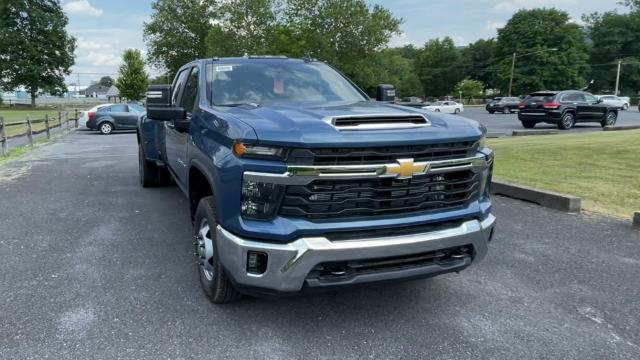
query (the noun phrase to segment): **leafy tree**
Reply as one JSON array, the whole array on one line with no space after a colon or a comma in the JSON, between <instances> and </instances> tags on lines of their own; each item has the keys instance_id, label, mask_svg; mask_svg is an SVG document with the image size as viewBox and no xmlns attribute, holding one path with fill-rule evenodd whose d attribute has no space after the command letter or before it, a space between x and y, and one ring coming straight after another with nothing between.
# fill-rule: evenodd
<instances>
[{"instance_id":1,"label":"leafy tree","mask_svg":"<svg viewBox=\"0 0 640 360\"><path fill-rule=\"evenodd\" d=\"M571 23L568 13L554 9L533 9L531 10L520 10L513 15L504 28L498 30L498 36L496 54L496 59L502 59L498 64L497 80L500 88L506 91L509 83L513 53L517 54L514 80L512 94L521 94L544 89L563 89L582 88L586 83L585 77L589 69L587 64L588 52L583 31L577 24ZM554 48L558 51L549 51Z\"/></svg>"},{"instance_id":2,"label":"leafy tree","mask_svg":"<svg viewBox=\"0 0 640 360\"><path fill-rule=\"evenodd\" d=\"M119 69L119 76L116 82L116 87L118 88L120 96L124 97L130 100L139 100L143 98L149 82L147 73L144 68L144 61L139 50L135 49L126 49L123 55L123 63Z\"/></svg>"},{"instance_id":3,"label":"leafy tree","mask_svg":"<svg viewBox=\"0 0 640 360\"><path fill-rule=\"evenodd\" d=\"M407 44L402 47L396 48L404 58L408 59L413 60L417 59L420 55L422 51L418 48L417 48L412 44Z\"/></svg>"},{"instance_id":4,"label":"leafy tree","mask_svg":"<svg viewBox=\"0 0 640 360\"><path fill-rule=\"evenodd\" d=\"M456 93L462 93L462 95L470 100L474 98L479 98L484 97L485 84L480 81L467 78L461 81L456 85L455 90Z\"/></svg>"},{"instance_id":5,"label":"leafy tree","mask_svg":"<svg viewBox=\"0 0 640 360\"><path fill-rule=\"evenodd\" d=\"M98 83L99 85L107 87L111 87L114 83L114 80L109 76L104 76L102 77L101 77Z\"/></svg>"},{"instance_id":6,"label":"leafy tree","mask_svg":"<svg viewBox=\"0 0 640 360\"><path fill-rule=\"evenodd\" d=\"M455 86L464 76L461 67L461 58L459 50L455 46L453 40L448 37L441 39L431 39L426 43L423 51L416 63L416 71L424 89L426 95L436 97L446 95L452 92Z\"/></svg>"},{"instance_id":7,"label":"leafy tree","mask_svg":"<svg viewBox=\"0 0 640 360\"><path fill-rule=\"evenodd\" d=\"M12 89L22 85L29 91L33 108L39 90L57 94L65 92L64 76L70 74L70 68L74 63L75 39L67 34L65 28L68 21L58 1L44 0L0 0L0 88Z\"/></svg>"},{"instance_id":8,"label":"leafy tree","mask_svg":"<svg viewBox=\"0 0 640 360\"><path fill-rule=\"evenodd\" d=\"M253 54L263 54L268 52L269 44L273 36L276 18L275 9L275 0L229 0L219 6L216 24L210 30L206 40L208 56L238 56L246 53Z\"/></svg>"},{"instance_id":9,"label":"leafy tree","mask_svg":"<svg viewBox=\"0 0 640 360\"><path fill-rule=\"evenodd\" d=\"M415 74L411 60L402 56L401 49L386 49L377 54L375 61L377 72L372 82L379 84L385 83L392 84L396 87L396 93L398 97L420 96L424 96L424 92L421 84L416 74Z\"/></svg>"},{"instance_id":10,"label":"leafy tree","mask_svg":"<svg viewBox=\"0 0 640 360\"><path fill-rule=\"evenodd\" d=\"M482 39L478 40L462 50L462 61L464 68L464 75L469 78L477 80L485 84L486 88L493 88L496 86L495 81L495 73L496 69L495 64L495 55L497 43L494 39L489 39L487 40Z\"/></svg>"},{"instance_id":11,"label":"leafy tree","mask_svg":"<svg viewBox=\"0 0 640 360\"><path fill-rule=\"evenodd\" d=\"M217 4L215 0L157 0L151 4L153 11L150 21L144 24L144 39L148 49L148 57L150 64L167 71L173 75L183 65L195 59L204 57L206 53L206 38L211 27L211 23L217 10Z\"/></svg>"},{"instance_id":12,"label":"leafy tree","mask_svg":"<svg viewBox=\"0 0 640 360\"><path fill-rule=\"evenodd\" d=\"M600 92L614 92L617 69L617 62L621 59L622 65L619 89L622 94L633 94L640 89L640 10L636 10L626 14L621 14L613 12L607 12L603 14L592 14L583 18L587 24L588 35L592 43L590 55L590 63L593 64L590 78L594 80L594 84L590 86L590 90Z\"/></svg>"}]
</instances>

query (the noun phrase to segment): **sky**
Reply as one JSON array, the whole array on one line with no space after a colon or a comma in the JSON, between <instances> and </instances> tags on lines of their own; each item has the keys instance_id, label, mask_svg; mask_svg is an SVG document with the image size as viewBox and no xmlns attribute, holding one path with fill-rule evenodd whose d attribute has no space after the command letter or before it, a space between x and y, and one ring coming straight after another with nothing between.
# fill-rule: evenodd
<instances>
[{"instance_id":1,"label":"sky","mask_svg":"<svg viewBox=\"0 0 640 360\"><path fill-rule=\"evenodd\" d=\"M523 8L546 7L554 7L568 12L573 20L580 23L582 14L606 11L616 9L623 12L623 7L617 4L617 0L457 0L453 1L413 0L366 0L371 4L379 4L390 10L395 16L403 19L402 34L392 39L390 46L399 46L407 44L423 45L428 39L449 36L455 41L456 45L466 45L481 38L491 38L497 35L496 30L504 25L514 12ZM69 18L68 32L77 39L76 64L72 68L72 74L66 81L87 85L105 75L116 77L122 53L128 48L139 48L145 56L146 50L142 36L144 22L149 20L151 13L151 0L62 0L63 9ZM149 68L151 75L158 74L157 70Z\"/></svg>"}]
</instances>

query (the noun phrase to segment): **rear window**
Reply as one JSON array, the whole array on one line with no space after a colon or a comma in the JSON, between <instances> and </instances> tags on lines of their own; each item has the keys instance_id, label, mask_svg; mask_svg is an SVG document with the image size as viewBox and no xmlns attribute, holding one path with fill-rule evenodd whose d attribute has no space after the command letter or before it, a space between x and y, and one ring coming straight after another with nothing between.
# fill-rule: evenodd
<instances>
[{"instance_id":1,"label":"rear window","mask_svg":"<svg viewBox=\"0 0 640 360\"><path fill-rule=\"evenodd\" d=\"M555 94L535 93L527 96L524 100L525 103L542 102L544 103L548 102L552 102L555 96Z\"/></svg>"}]
</instances>

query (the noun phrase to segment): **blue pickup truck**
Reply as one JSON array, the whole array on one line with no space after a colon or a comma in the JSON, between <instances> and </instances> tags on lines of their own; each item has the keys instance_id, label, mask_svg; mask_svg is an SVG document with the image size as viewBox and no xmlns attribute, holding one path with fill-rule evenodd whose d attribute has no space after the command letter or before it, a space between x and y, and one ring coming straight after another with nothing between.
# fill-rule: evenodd
<instances>
[{"instance_id":1,"label":"blue pickup truck","mask_svg":"<svg viewBox=\"0 0 640 360\"><path fill-rule=\"evenodd\" d=\"M138 130L140 180L142 187L157 186L173 180L189 199L200 282L206 294L213 303L227 303L245 295L281 295L313 290L414 279L459 271L484 258L493 235L495 218L491 213L490 188L494 153L484 145L486 129L476 122L461 117L393 105L393 87L381 85L375 101L348 79L329 65L313 59L290 59L285 57L247 56L239 58L213 58L193 61L180 69L171 85L153 85L147 91L147 115L140 120Z\"/></svg>"}]
</instances>

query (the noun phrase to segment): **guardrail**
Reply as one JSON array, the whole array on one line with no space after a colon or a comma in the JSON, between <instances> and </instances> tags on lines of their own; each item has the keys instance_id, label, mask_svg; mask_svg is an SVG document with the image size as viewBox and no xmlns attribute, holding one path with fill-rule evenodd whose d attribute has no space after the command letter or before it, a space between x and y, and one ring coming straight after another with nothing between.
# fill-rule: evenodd
<instances>
[{"instance_id":1,"label":"guardrail","mask_svg":"<svg viewBox=\"0 0 640 360\"><path fill-rule=\"evenodd\" d=\"M57 113L57 119L55 115L51 117L47 114L44 118L38 119L31 119L28 115L24 121L5 123L4 118L0 116L0 143L2 156L9 156L8 139L26 136L30 147L34 147L34 141L33 136L41 133L45 133L48 140L51 138L51 130L55 128L62 128L65 124L68 131L71 127L69 123L74 122L73 127L78 128L79 112L76 108L72 113L73 117L69 118L69 111L61 111ZM14 127L24 126L26 132L9 135L7 135L7 128ZM37 130L34 130L34 126L39 124L44 124L44 126Z\"/></svg>"}]
</instances>

